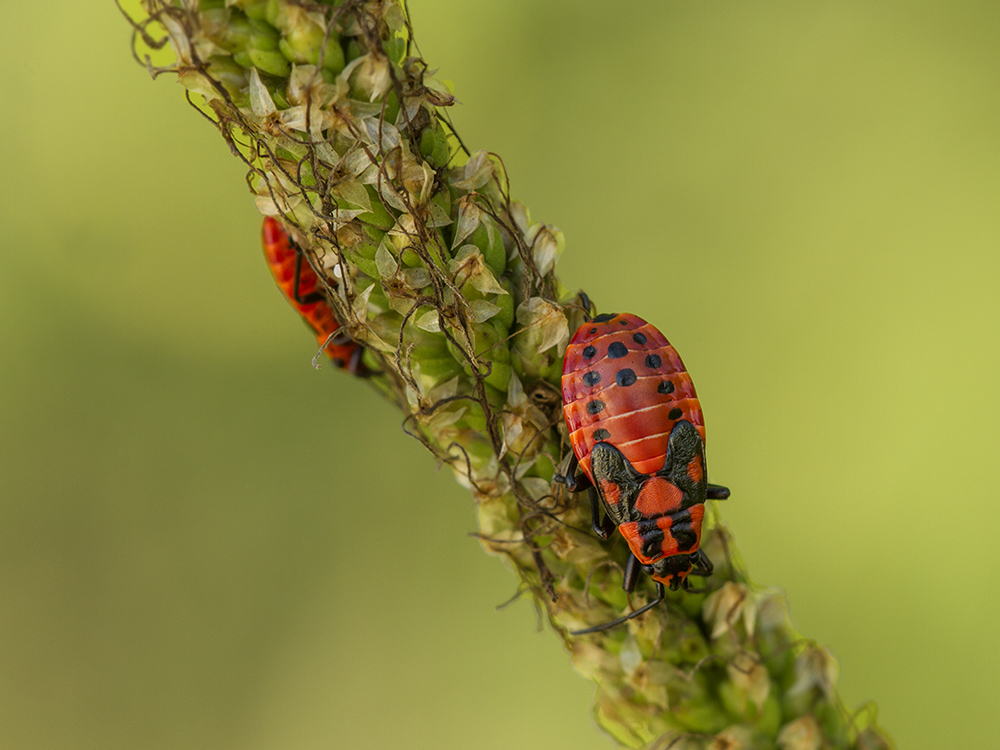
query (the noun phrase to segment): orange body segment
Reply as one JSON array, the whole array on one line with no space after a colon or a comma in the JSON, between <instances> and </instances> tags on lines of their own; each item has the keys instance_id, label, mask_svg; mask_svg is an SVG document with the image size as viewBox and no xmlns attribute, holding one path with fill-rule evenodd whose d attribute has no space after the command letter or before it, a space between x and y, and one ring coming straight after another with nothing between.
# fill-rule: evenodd
<instances>
[{"instance_id":1,"label":"orange body segment","mask_svg":"<svg viewBox=\"0 0 1000 750\"><path fill-rule=\"evenodd\" d=\"M613 443L640 473L652 473L663 467L670 431L678 421L685 420L695 425L704 442L705 436L703 416L691 378L676 350L657 329L634 315L621 314L606 322L593 321L580 327L568 345L565 356L562 383L564 411L572 445L583 470L591 480L590 457L594 444L603 440Z\"/></svg>"},{"instance_id":2,"label":"orange body segment","mask_svg":"<svg viewBox=\"0 0 1000 750\"><path fill-rule=\"evenodd\" d=\"M342 327L323 294L319 279L300 251L293 243L279 222L271 217L265 217L262 229L262 243L266 261L273 278L287 300L296 310L315 335L318 343L325 346L325 352L332 361L340 367L357 367L361 349L357 343L349 340L345 343L327 343L328 339Z\"/></svg>"}]
</instances>

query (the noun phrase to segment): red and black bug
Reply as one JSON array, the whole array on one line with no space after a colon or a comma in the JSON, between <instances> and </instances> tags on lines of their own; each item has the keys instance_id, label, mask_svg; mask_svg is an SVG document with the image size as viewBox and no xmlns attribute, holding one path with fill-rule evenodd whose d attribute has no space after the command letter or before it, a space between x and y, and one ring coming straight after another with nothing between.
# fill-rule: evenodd
<instances>
[{"instance_id":1,"label":"red and black bug","mask_svg":"<svg viewBox=\"0 0 1000 750\"><path fill-rule=\"evenodd\" d=\"M274 279L286 298L316 335L318 341L334 364L354 374L363 374L361 359L363 348L346 335L322 292L317 275L305 259L302 251L291 239L278 221L270 217L265 217L262 230L262 242L266 261Z\"/></svg>"},{"instance_id":2,"label":"red and black bug","mask_svg":"<svg viewBox=\"0 0 1000 750\"><path fill-rule=\"evenodd\" d=\"M582 634L611 628L652 608L664 599L665 589L688 588L688 575L710 576L713 565L700 548L705 499L725 499L730 490L707 482L704 420L692 381L676 351L659 330L633 314L602 314L583 324L575 333L566 350L562 378L563 409L574 453L568 476L562 478L572 492L589 488L594 531L605 540L617 526L631 550L622 587L633 590L641 567L657 584L658 598L621 619L573 633Z\"/></svg>"}]
</instances>

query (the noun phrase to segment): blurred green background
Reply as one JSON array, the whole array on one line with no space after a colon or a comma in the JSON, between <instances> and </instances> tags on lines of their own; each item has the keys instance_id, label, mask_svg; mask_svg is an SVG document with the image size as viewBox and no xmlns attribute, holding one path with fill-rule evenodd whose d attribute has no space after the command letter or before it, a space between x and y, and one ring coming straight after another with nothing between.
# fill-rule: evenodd
<instances>
[{"instance_id":1,"label":"blurred green background","mask_svg":"<svg viewBox=\"0 0 1000 750\"><path fill-rule=\"evenodd\" d=\"M575 673L552 633L537 634L528 602L494 612L517 588L512 575L467 536L475 524L471 498L400 430L400 418L359 381L309 367L314 342L273 288L258 250L259 223L239 164L169 76L154 83L129 57L129 29L112 3L61 3L6 8L0 128L3 181L0 302L0 748L41 748L611 748L589 719L592 686ZM516 196L568 235L561 279L589 291L602 310L630 309L661 326L696 377L708 421L712 475L735 491L723 510L757 582L786 590L796 626L839 657L843 695L852 707L872 698L901 748L989 747L999 732L1000 660L996 497L1000 296L1000 6L991 2L888 1L715 3L494 0L409 0L421 50L463 103L452 112L466 142L504 156Z\"/></svg>"}]
</instances>

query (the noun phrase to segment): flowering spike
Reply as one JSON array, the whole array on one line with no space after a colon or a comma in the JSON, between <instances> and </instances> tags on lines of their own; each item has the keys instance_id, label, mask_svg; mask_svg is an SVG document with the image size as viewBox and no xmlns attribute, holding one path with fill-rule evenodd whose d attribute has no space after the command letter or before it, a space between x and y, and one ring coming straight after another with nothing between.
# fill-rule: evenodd
<instances>
[{"instance_id":1,"label":"flowering spike","mask_svg":"<svg viewBox=\"0 0 1000 750\"><path fill-rule=\"evenodd\" d=\"M624 746L668 748L888 748L892 744L872 719L863 727L835 697L836 664L826 651L801 640L789 624L783 599L750 583L729 533L709 506L700 544L716 565L705 583L707 593L667 592L664 603L616 627L574 638L569 632L608 622L656 596L646 577L629 596L620 587L628 553L624 544L603 545L588 531L592 521L586 501L553 482L557 467L564 473L570 453L562 415L559 381L570 328L583 322L581 299L566 294L553 273L565 241L557 228L532 220L528 208L511 198L507 172L496 154L464 151L445 110L456 103L453 93L434 80L416 50L402 0L191 0L141 0L148 17L135 22L139 43L159 24L177 56L173 71L248 170L248 183L260 212L281 220L320 277L325 298L348 334L365 348L366 381L406 413L406 427L476 496L483 547L508 558L583 672L598 682L595 711L599 724Z\"/></svg>"}]
</instances>

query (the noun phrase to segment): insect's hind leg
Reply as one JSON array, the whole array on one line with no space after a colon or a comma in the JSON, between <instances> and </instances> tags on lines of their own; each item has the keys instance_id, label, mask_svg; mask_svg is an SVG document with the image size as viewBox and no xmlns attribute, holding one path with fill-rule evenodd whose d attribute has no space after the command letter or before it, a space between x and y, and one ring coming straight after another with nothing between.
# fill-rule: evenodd
<instances>
[{"instance_id":1,"label":"insect's hind leg","mask_svg":"<svg viewBox=\"0 0 1000 750\"><path fill-rule=\"evenodd\" d=\"M707 486L707 499L714 500L727 500L730 496L730 490L726 487L709 483Z\"/></svg>"},{"instance_id":2,"label":"insect's hind leg","mask_svg":"<svg viewBox=\"0 0 1000 750\"><path fill-rule=\"evenodd\" d=\"M697 558L694 562L690 574L706 577L711 576L714 570L714 565L702 549L697 550Z\"/></svg>"}]
</instances>

